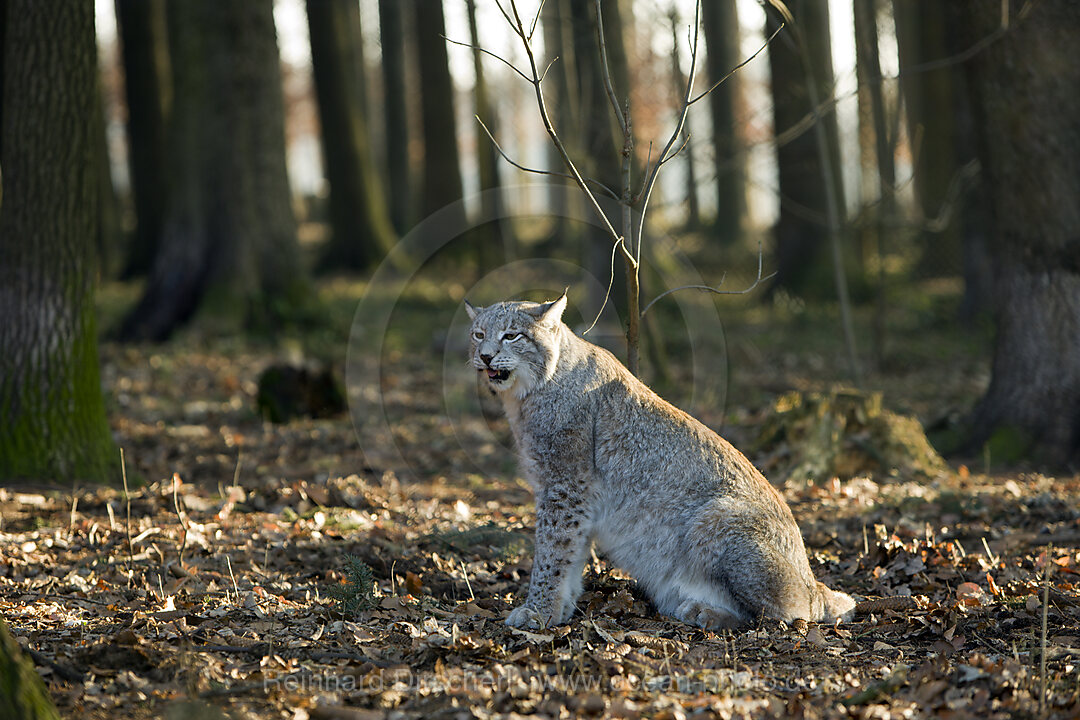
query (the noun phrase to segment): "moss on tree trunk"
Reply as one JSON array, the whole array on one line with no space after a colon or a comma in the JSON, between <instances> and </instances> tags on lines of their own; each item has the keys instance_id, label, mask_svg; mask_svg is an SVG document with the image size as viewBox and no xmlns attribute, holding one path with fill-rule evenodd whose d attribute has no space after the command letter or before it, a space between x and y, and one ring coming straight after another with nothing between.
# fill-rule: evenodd
<instances>
[{"instance_id":1,"label":"moss on tree trunk","mask_svg":"<svg viewBox=\"0 0 1080 720\"><path fill-rule=\"evenodd\" d=\"M115 451L106 419L100 383L93 304L96 270L94 247L98 226L99 199L95 128L97 73L93 7L91 3L42 3L31 0L8 0L2 105L4 110L0 141L4 189L0 225L0 478L19 477L105 481L115 466Z\"/></svg>"}]
</instances>

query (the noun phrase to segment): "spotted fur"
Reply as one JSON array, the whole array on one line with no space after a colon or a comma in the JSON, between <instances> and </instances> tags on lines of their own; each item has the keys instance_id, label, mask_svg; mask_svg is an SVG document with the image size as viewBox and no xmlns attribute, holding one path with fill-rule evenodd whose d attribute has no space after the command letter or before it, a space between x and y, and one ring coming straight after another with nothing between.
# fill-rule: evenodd
<instances>
[{"instance_id":1,"label":"spotted fur","mask_svg":"<svg viewBox=\"0 0 1080 720\"><path fill-rule=\"evenodd\" d=\"M582 573L591 542L612 561L632 574L662 613L705 628L733 627L764 616L785 620L829 621L848 616L855 604L848 595L829 589L813 577L797 523L783 498L740 452L697 420L663 400L635 377L609 352L578 337L560 320L566 305L566 296L544 304L511 300L480 309L466 304L472 323L472 363L502 400L519 452L522 469L534 492L537 506L535 556L527 599L506 618L510 626L534 629L567 622L582 591Z\"/></svg>"}]
</instances>

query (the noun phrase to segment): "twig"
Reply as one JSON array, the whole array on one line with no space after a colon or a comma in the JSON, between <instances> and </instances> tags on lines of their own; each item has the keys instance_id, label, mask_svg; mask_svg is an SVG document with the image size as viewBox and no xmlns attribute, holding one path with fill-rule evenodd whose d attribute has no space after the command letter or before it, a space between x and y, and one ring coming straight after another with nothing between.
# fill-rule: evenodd
<instances>
[{"instance_id":1,"label":"twig","mask_svg":"<svg viewBox=\"0 0 1080 720\"><path fill-rule=\"evenodd\" d=\"M470 600L475 602L475 596L468 576L468 572L466 567L464 561L460 561L462 569L466 584L470 594Z\"/></svg>"},{"instance_id":2,"label":"twig","mask_svg":"<svg viewBox=\"0 0 1080 720\"><path fill-rule=\"evenodd\" d=\"M124 449L120 447L120 454L123 486L126 509L126 532L128 549L129 553L128 557L129 585L133 580L133 560L134 556L131 532L131 506L126 473L126 465Z\"/></svg>"},{"instance_id":3,"label":"twig","mask_svg":"<svg viewBox=\"0 0 1080 720\"><path fill-rule=\"evenodd\" d=\"M754 59L764 50L765 50L786 25L783 21L780 25L753 54L737 65L722 78L716 82L706 90L689 101L690 106L708 95L727 80L739 70L745 66Z\"/></svg>"},{"instance_id":4,"label":"twig","mask_svg":"<svg viewBox=\"0 0 1080 720\"><path fill-rule=\"evenodd\" d=\"M676 126L659 156L651 171L647 171L648 180L645 185L639 216L638 240L635 250L635 258L640 264L641 252L641 239L644 233L644 224L649 202L660 170L666 160L667 154L682 132L691 102L696 71L696 63L698 52L698 43L700 33L695 31L692 45L690 66L682 104ZM701 0L697 0L695 7L694 25L695 29L699 28L701 5Z\"/></svg>"},{"instance_id":5,"label":"twig","mask_svg":"<svg viewBox=\"0 0 1080 720\"><path fill-rule=\"evenodd\" d=\"M569 155L551 120L543 94L535 57L531 44L524 31L515 0L509 0L514 16L513 22L503 10L504 16L521 39L529 64L538 108L544 127L575 182L585 194L596 214L613 240L618 241L621 236L614 228L606 214L602 209ZM628 255L624 247L624 254Z\"/></svg>"},{"instance_id":6,"label":"twig","mask_svg":"<svg viewBox=\"0 0 1080 720\"><path fill-rule=\"evenodd\" d=\"M775 277L776 271L763 277L763 249L759 240L758 259L758 269L756 278L750 286L740 290L720 290L719 286L726 280L726 272L721 278L720 282L716 286L698 285L687 285L670 289L662 293L649 302L641 313L642 317L659 300L675 292L688 289L695 289L709 292L720 295L733 295L746 294L752 291L761 283Z\"/></svg>"},{"instance_id":7,"label":"twig","mask_svg":"<svg viewBox=\"0 0 1080 720\"><path fill-rule=\"evenodd\" d=\"M238 587L232 567L231 562L230 556L226 554L226 559L229 572L234 588L234 591L236 595L236 602L239 602L239 592Z\"/></svg>"},{"instance_id":8,"label":"twig","mask_svg":"<svg viewBox=\"0 0 1080 720\"><path fill-rule=\"evenodd\" d=\"M541 0L534 18L529 31L527 39L531 41L534 34L537 25L545 4L546 0Z\"/></svg>"},{"instance_id":9,"label":"twig","mask_svg":"<svg viewBox=\"0 0 1080 720\"><path fill-rule=\"evenodd\" d=\"M1047 670L1046 666L1047 640L1047 628L1050 580L1052 560L1051 559L1052 545L1048 545L1044 555L1045 560L1040 641L1040 715L1046 717L1047 685Z\"/></svg>"},{"instance_id":10,"label":"twig","mask_svg":"<svg viewBox=\"0 0 1080 720\"><path fill-rule=\"evenodd\" d=\"M602 75L604 82L604 88L612 107L620 128L625 132L628 128L628 115L624 115L614 90L610 75L606 45L603 28L601 5L600 0L594 0L597 17L597 37L601 60Z\"/></svg>"},{"instance_id":11,"label":"twig","mask_svg":"<svg viewBox=\"0 0 1080 720\"><path fill-rule=\"evenodd\" d=\"M614 271L615 260L615 256L618 250L618 245L624 241L621 238L612 248L609 282L607 289L605 293L601 307L590 326L582 332L583 336L588 334L597 324L609 300L614 279L615 269Z\"/></svg>"},{"instance_id":12,"label":"twig","mask_svg":"<svg viewBox=\"0 0 1080 720\"><path fill-rule=\"evenodd\" d=\"M444 40L452 44L472 49L472 50L481 52L498 60L508 67L524 79L531 83L532 79L514 65L509 61L499 55L479 46L469 43L454 40L444 35L440 35Z\"/></svg>"},{"instance_id":13,"label":"twig","mask_svg":"<svg viewBox=\"0 0 1080 720\"><path fill-rule=\"evenodd\" d=\"M509 163L515 167L525 172L542 175L548 175L575 180L574 176L564 173L527 167L522 165L511 159L498 142L479 116L474 116L485 132L501 156ZM599 181L591 178L585 178L585 181L595 185L606 194L613 199L618 200L618 196L615 192Z\"/></svg>"},{"instance_id":14,"label":"twig","mask_svg":"<svg viewBox=\"0 0 1080 720\"><path fill-rule=\"evenodd\" d=\"M174 508L183 530L181 543L178 554L178 561L182 570L183 567L183 556L186 545L188 534L188 526L180 506L180 502L178 494L178 490L181 480L178 473L174 473L172 478L173 486L173 492Z\"/></svg>"}]
</instances>

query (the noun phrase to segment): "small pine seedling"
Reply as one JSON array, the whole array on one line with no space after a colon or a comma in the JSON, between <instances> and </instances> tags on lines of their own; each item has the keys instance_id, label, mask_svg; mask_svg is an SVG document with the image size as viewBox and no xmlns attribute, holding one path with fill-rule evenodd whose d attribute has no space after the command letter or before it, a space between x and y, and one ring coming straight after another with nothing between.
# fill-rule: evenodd
<instances>
[{"instance_id":1,"label":"small pine seedling","mask_svg":"<svg viewBox=\"0 0 1080 720\"><path fill-rule=\"evenodd\" d=\"M374 592L375 584L371 567L355 556L346 554L346 582L330 588L328 594L339 603L340 609L343 615L352 616L376 606L376 601Z\"/></svg>"}]
</instances>

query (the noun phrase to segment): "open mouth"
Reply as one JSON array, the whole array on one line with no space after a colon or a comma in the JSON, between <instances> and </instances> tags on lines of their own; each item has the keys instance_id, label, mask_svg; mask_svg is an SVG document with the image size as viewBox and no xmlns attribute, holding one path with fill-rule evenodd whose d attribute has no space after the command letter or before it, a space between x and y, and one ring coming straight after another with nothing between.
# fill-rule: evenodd
<instances>
[{"instance_id":1,"label":"open mouth","mask_svg":"<svg viewBox=\"0 0 1080 720\"><path fill-rule=\"evenodd\" d=\"M508 379L510 374L510 370L497 370L492 368L488 368L485 370L490 381L501 383Z\"/></svg>"}]
</instances>

